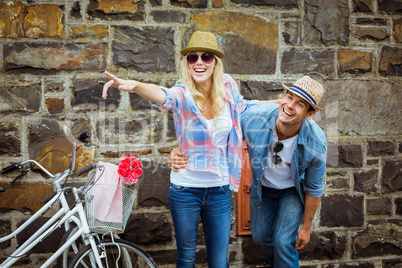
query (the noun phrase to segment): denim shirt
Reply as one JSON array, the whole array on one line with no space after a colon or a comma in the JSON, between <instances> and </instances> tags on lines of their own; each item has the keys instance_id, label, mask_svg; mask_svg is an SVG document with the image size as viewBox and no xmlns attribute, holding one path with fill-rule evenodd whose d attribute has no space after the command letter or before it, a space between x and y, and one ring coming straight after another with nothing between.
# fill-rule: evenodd
<instances>
[{"instance_id":1,"label":"denim shirt","mask_svg":"<svg viewBox=\"0 0 402 268\"><path fill-rule=\"evenodd\" d=\"M304 205L305 193L315 197L321 197L324 190L324 178L326 170L326 154L327 148L326 137L323 131L312 119L303 121L299 133L296 148L293 155L291 163L291 177ZM261 180L268 162L273 160L268 158L269 148L272 141L277 138L275 123L278 115L278 104L264 103L247 109L241 116L241 125L247 145L252 173L252 181L250 198L255 202L261 202L261 190L262 192Z\"/></svg>"}]
</instances>

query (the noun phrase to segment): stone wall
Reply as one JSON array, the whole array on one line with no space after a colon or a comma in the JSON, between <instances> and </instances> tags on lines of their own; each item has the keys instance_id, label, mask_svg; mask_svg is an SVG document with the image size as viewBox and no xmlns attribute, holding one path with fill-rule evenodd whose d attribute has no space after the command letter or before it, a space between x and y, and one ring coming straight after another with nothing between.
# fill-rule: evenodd
<instances>
[{"instance_id":1,"label":"stone wall","mask_svg":"<svg viewBox=\"0 0 402 268\"><path fill-rule=\"evenodd\" d=\"M302 267L402 267L402 114L401 103L402 51L402 2L398 0L187 0L51 0L4 1L0 3L0 168L28 158L38 159L53 172L64 170L70 163L62 151L71 156L71 136L87 130L93 131L93 141L101 146L96 150L83 148L78 151L78 168L98 160L116 163L123 152L139 152L144 165L144 175L137 187L138 197L124 237L146 248L161 267L175 267L175 239L167 203L169 182L168 152L177 145L171 113L156 109L134 94L111 90L106 101L101 99L102 84L107 80L102 71L107 70L124 78L132 78L171 87L178 78L180 51L194 30L207 30L215 33L226 56L224 60L225 71L233 76L244 96L249 99L269 99L279 97L282 92L281 83L290 84L306 73L325 84L326 92L323 103L324 110L314 118L326 132L328 139L328 171L325 179L326 190L314 221L311 242L300 254ZM0 185L9 190L0 194L0 235L8 234L41 207L39 200L52 191L51 181L35 170L22 179L11 190L11 182L16 174L0 175ZM249 236L236 236L236 194L233 194L233 221L229 254L231 267L264 267L264 256ZM61 232L57 232L18 264L22 267L38 267L58 245ZM30 235L26 232L8 243L0 244L0 261ZM206 268L206 252L200 228L197 266ZM70 183L81 184L86 178L73 178Z\"/></svg>"}]
</instances>

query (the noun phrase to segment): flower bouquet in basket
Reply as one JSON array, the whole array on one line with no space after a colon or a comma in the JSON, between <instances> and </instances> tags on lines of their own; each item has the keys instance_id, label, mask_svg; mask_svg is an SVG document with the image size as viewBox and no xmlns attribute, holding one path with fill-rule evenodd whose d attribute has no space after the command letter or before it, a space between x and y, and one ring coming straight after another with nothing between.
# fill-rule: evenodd
<instances>
[{"instance_id":1,"label":"flower bouquet in basket","mask_svg":"<svg viewBox=\"0 0 402 268\"><path fill-rule=\"evenodd\" d=\"M127 187L131 189L134 186L132 185L138 182L138 178L143 174L142 167L142 162L138 161L135 157L127 157L120 161L120 162L118 166L118 174L119 174L123 184L123 186Z\"/></svg>"},{"instance_id":2,"label":"flower bouquet in basket","mask_svg":"<svg viewBox=\"0 0 402 268\"><path fill-rule=\"evenodd\" d=\"M99 173L97 182L93 186L88 194L92 197L92 202L86 204L87 216L90 229L95 232L104 233L111 231L117 233L123 232L134 203L136 196L136 191L134 191L134 184L138 182L138 178L142 175L142 163L134 157L126 157L117 165L111 163L107 163L102 162L103 170L97 170Z\"/></svg>"}]
</instances>

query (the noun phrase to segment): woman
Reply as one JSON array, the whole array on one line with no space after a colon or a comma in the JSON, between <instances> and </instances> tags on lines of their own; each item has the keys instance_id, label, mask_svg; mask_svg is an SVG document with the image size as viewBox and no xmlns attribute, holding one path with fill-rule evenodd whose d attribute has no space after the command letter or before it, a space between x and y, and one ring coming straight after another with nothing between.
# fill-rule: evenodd
<instances>
[{"instance_id":1,"label":"woman","mask_svg":"<svg viewBox=\"0 0 402 268\"><path fill-rule=\"evenodd\" d=\"M208 266L220 268L229 267L227 258L230 234L231 216L231 190L238 191L241 167L241 152L242 136L239 124L239 115L248 107L258 103L255 101L245 101L239 92L236 84L230 76L224 73L221 59L225 56L218 48L216 38L212 33L196 31L192 36L188 46L180 51L184 57L181 63L181 75L182 83L174 86L169 89L132 80L124 80L105 72L112 80L106 83L103 90L103 98L107 98L107 91L109 87L116 87L120 90L134 92L150 101L156 106L173 111L175 127L180 150L188 160L187 168L178 172L171 172L171 183L169 195L169 206L173 221L177 246L177 267L195 267L198 227L200 215L203 225L207 254Z\"/></svg>"}]
</instances>

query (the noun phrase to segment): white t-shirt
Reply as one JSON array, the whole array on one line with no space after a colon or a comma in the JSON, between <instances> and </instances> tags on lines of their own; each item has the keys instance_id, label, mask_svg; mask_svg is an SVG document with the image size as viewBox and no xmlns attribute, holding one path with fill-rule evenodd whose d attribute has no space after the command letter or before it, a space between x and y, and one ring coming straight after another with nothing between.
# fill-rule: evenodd
<instances>
[{"instance_id":1,"label":"white t-shirt","mask_svg":"<svg viewBox=\"0 0 402 268\"><path fill-rule=\"evenodd\" d=\"M213 119L205 120L206 122L213 141L224 151L225 155L224 159L219 159L219 165L226 167L223 178L219 174L212 171L197 171L182 169L178 172L171 171L171 175L170 177L171 183L182 186L200 188L221 186L230 184L229 178L227 154L227 150L229 134L234 125L231 117L229 104L225 101L225 107L223 113ZM195 161L196 155L189 155L189 161Z\"/></svg>"},{"instance_id":2,"label":"white t-shirt","mask_svg":"<svg viewBox=\"0 0 402 268\"><path fill-rule=\"evenodd\" d=\"M297 135L285 140L281 140L284 146L282 150L276 154L282 158L282 163L275 165L272 160L274 153L274 144L278 141L275 139L273 140L270 146L268 158L268 163L264 172L263 178L261 182L263 186L279 189L284 189L289 188L295 186L293 181L291 178L291 171L290 167L292 159L297 142L298 135Z\"/></svg>"}]
</instances>

